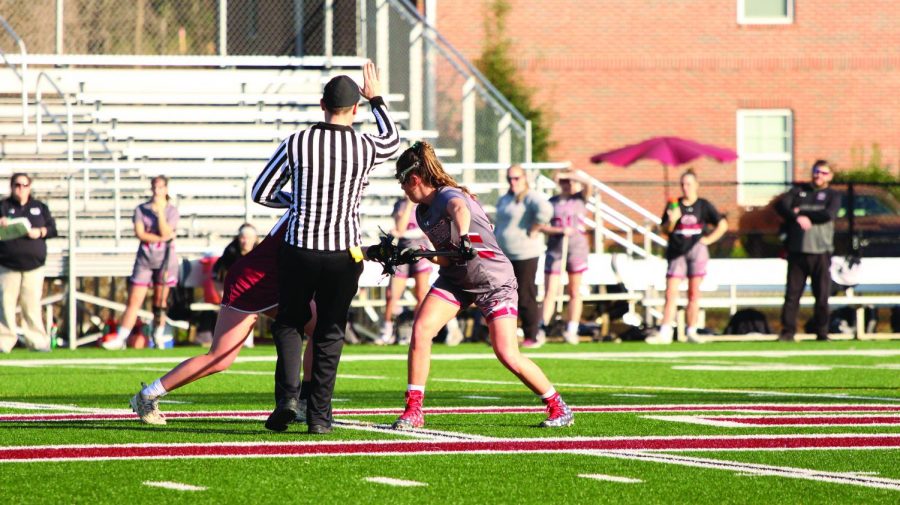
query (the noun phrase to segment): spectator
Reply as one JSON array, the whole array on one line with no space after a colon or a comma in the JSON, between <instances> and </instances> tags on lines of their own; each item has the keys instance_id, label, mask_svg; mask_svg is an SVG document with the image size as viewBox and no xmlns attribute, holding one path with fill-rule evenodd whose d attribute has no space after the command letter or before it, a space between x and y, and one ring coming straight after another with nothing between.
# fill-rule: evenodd
<instances>
[{"instance_id":1,"label":"spectator","mask_svg":"<svg viewBox=\"0 0 900 505\"><path fill-rule=\"evenodd\" d=\"M556 298L560 290L560 274L564 266L568 274L568 291L569 299L565 330L563 335L566 342L573 345L579 342L577 333L582 311L582 301L580 292L582 275L588 268L589 243L587 239L584 221L587 211L586 204L592 190L592 186L577 173L571 172L563 172L557 174L557 181L561 192L549 199L553 209L553 216L550 224L541 226L540 230L549 235L545 260L545 290L543 304L543 322L545 329L550 323L555 311Z\"/></svg>"},{"instance_id":2,"label":"spectator","mask_svg":"<svg viewBox=\"0 0 900 505\"><path fill-rule=\"evenodd\" d=\"M781 316L782 329L779 338L783 341L794 341L799 302L808 277L815 299L814 318L817 340L828 340L829 314L828 299L831 287L830 264L833 250L834 220L840 207L840 195L829 186L833 173L826 160L817 160L812 166L812 182L793 188L778 199L775 208L785 221L787 233L786 245L788 262L785 300Z\"/></svg>"},{"instance_id":3,"label":"spectator","mask_svg":"<svg viewBox=\"0 0 900 505\"><path fill-rule=\"evenodd\" d=\"M178 263L174 248L175 231L179 216L177 209L170 201L167 184L168 179L160 174L151 180L152 198L136 208L133 217L135 235L140 241L132 274L129 281L127 306L119 325L116 337L102 344L104 348L111 350L124 348L137 318L137 312L143 303L149 288L153 286L153 339L157 346L162 344L166 307L169 289L177 284Z\"/></svg>"},{"instance_id":4,"label":"spectator","mask_svg":"<svg viewBox=\"0 0 900 505\"><path fill-rule=\"evenodd\" d=\"M541 314L536 300L537 294L536 277L539 258L544 251L545 247L539 231L542 225L548 224L553 215L553 207L542 194L531 190L524 170L518 164L507 169L508 192L499 199L496 209L496 225L494 232L500 247L511 262L518 285L518 309L524 335L523 347L539 348L545 341L545 331L540 328Z\"/></svg>"},{"instance_id":5,"label":"spectator","mask_svg":"<svg viewBox=\"0 0 900 505\"><path fill-rule=\"evenodd\" d=\"M412 276L415 283L414 293L417 301L416 308L422 303L430 287L429 280L432 270L431 262L424 258L420 258L416 263L399 265L395 268L396 272L391 278L387 293L384 321L380 338L376 343L383 344L390 344L394 342L394 332L393 321L399 300L406 288L408 278ZM400 198L395 204L392 215L395 222L394 229L390 232L393 236L398 238L398 245L399 249L413 248L417 249L429 247L430 243L416 222L415 213L416 206L407 198ZM410 343L401 341L404 345Z\"/></svg>"},{"instance_id":6,"label":"spectator","mask_svg":"<svg viewBox=\"0 0 900 505\"><path fill-rule=\"evenodd\" d=\"M708 246L718 240L727 230L727 221L710 202L698 196L699 184L697 176L691 168L681 175L682 197L667 204L662 217L661 228L668 237L666 256L668 263L666 278L666 298L660 330L654 335L649 336L645 341L651 344L671 344L674 336L674 320L676 315L680 284L686 278L688 282L688 303L686 309L686 336L689 342L696 343L702 342L698 335L697 322L699 315L700 286L706 273L706 267L709 259ZM713 230L708 232L710 225Z\"/></svg>"},{"instance_id":7,"label":"spectator","mask_svg":"<svg viewBox=\"0 0 900 505\"><path fill-rule=\"evenodd\" d=\"M0 228L5 228L21 218L27 220L27 233L18 237L0 241L0 297L2 304L0 311L0 353L9 353L16 343L16 308L20 305L22 313L22 332L29 349L36 351L49 351L52 346L41 319L41 300L44 276L44 266L47 254L46 239L57 236L55 221L44 203L31 198L32 179L26 173L14 173L10 179L10 196L0 201Z\"/></svg>"}]
</instances>

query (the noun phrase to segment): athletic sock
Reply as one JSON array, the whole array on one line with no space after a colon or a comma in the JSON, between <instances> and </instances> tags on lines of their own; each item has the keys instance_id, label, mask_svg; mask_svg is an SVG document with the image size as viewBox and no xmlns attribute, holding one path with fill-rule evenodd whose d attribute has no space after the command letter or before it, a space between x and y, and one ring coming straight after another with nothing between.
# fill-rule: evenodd
<instances>
[{"instance_id":1,"label":"athletic sock","mask_svg":"<svg viewBox=\"0 0 900 505\"><path fill-rule=\"evenodd\" d=\"M147 386L141 391L141 395L146 399L150 400L165 396L168 392L161 383L160 379L157 379L151 384Z\"/></svg>"},{"instance_id":2,"label":"athletic sock","mask_svg":"<svg viewBox=\"0 0 900 505\"><path fill-rule=\"evenodd\" d=\"M697 335L697 328L695 327L690 327L690 326L686 328L686 335L688 336L692 336L696 337Z\"/></svg>"},{"instance_id":3,"label":"athletic sock","mask_svg":"<svg viewBox=\"0 0 900 505\"><path fill-rule=\"evenodd\" d=\"M663 324L660 328L660 337L667 340L672 340L674 331L672 324Z\"/></svg>"},{"instance_id":4,"label":"athletic sock","mask_svg":"<svg viewBox=\"0 0 900 505\"><path fill-rule=\"evenodd\" d=\"M407 391L418 391L422 393L424 395L425 390L425 386L423 385L418 385L408 384L407 387Z\"/></svg>"},{"instance_id":5,"label":"athletic sock","mask_svg":"<svg viewBox=\"0 0 900 505\"><path fill-rule=\"evenodd\" d=\"M543 394L539 395L541 399L544 403L548 403L554 396L559 396L554 387L552 386L551 385L550 389Z\"/></svg>"},{"instance_id":6,"label":"athletic sock","mask_svg":"<svg viewBox=\"0 0 900 505\"><path fill-rule=\"evenodd\" d=\"M133 328L123 326L119 326L117 330L116 340L123 341L127 340L131 333Z\"/></svg>"},{"instance_id":7,"label":"athletic sock","mask_svg":"<svg viewBox=\"0 0 900 505\"><path fill-rule=\"evenodd\" d=\"M577 334L579 323L576 321L569 321L567 324L566 332L572 334Z\"/></svg>"}]
</instances>

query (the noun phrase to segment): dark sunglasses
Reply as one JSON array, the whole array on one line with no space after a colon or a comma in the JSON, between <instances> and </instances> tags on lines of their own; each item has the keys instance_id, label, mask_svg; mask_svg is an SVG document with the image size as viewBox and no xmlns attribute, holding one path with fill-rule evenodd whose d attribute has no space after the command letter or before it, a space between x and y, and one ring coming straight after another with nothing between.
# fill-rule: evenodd
<instances>
[{"instance_id":1,"label":"dark sunglasses","mask_svg":"<svg viewBox=\"0 0 900 505\"><path fill-rule=\"evenodd\" d=\"M829 171L831 170L814 169L813 172L814 175L829 175L833 172Z\"/></svg>"},{"instance_id":2,"label":"dark sunglasses","mask_svg":"<svg viewBox=\"0 0 900 505\"><path fill-rule=\"evenodd\" d=\"M14 183L13 186L15 188L25 188L30 187L30 183Z\"/></svg>"},{"instance_id":3,"label":"dark sunglasses","mask_svg":"<svg viewBox=\"0 0 900 505\"><path fill-rule=\"evenodd\" d=\"M516 181L521 179L523 177L519 176L514 176L510 177L507 177L507 181L510 182Z\"/></svg>"}]
</instances>

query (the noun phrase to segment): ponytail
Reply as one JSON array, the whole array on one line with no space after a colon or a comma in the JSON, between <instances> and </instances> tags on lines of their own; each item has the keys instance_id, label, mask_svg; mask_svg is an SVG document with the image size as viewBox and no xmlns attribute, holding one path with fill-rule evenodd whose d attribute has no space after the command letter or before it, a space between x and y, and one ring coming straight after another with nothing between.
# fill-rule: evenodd
<instances>
[{"instance_id":1,"label":"ponytail","mask_svg":"<svg viewBox=\"0 0 900 505\"><path fill-rule=\"evenodd\" d=\"M449 186L460 190L470 197L475 198L473 194L465 187L458 184L450 175L446 173L440 161L436 155L433 146L424 141L418 141L402 153L397 161L395 177L402 183L412 174L418 175L425 183L434 188Z\"/></svg>"}]
</instances>

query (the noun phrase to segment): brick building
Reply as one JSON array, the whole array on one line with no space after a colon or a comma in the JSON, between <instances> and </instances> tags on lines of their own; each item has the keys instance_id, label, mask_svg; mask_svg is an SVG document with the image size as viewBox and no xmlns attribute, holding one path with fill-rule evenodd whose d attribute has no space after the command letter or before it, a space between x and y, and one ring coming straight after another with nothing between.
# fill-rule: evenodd
<instances>
[{"instance_id":1,"label":"brick building","mask_svg":"<svg viewBox=\"0 0 900 505\"><path fill-rule=\"evenodd\" d=\"M608 182L619 182L625 192L653 210L662 209L662 190L658 184L626 185L622 181L662 182L663 170L658 164L645 162L626 169L587 162L592 154L659 135L675 135L738 150L740 161L722 165L703 161L693 164L707 183L702 193L728 211L766 201L784 186L740 186L742 182L806 180L810 164L817 158L828 158L839 168L850 168L861 149L870 154L873 143L880 146L884 162L896 170L900 159L900 33L900 3L893 0L858 1L792 0L648 0L624 2L611 0L508 0L507 35L513 40L515 59L527 84L537 90L537 101L551 110L555 160L568 160ZM484 32L483 18L490 0L437 0L437 29L473 61L479 57ZM676 181L678 169L672 169L671 180Z\"/></svg>"}]
</instances>

